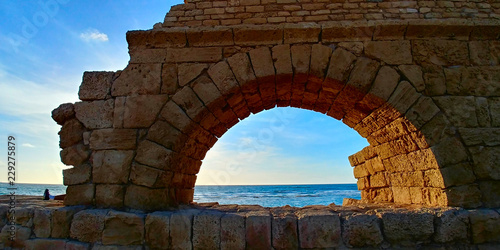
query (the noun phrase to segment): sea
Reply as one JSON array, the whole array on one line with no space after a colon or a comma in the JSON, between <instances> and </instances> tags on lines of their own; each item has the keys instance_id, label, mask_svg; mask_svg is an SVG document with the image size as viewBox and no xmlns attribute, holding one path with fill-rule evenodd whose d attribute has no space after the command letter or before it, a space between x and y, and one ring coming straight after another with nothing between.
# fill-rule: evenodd
<instances>
[{"instance_id":1,"label":"sea","mask_svg":"<svg viewBox=\"0 0 500 250\"><path fill-rule=\"evenodd\" d=\"M194 201L199 203L216 202L220 204L260 205L266 207L272 207L289 205L296 207L303 207L309 205L327 205L334 203L341 206L344 198L349 198L360 199L361 195L357 188L357 184L316 184L314 185L243 185L217 186L199 185L195 187ZM64 194L67 188L63 185L41 184L16 184L16 195L21 195L42 196L45 189L49 189L50 195L57 195ZM5 183L0 183L0 195L10 195L9 184Z\"/></svg>"}]
</instances>

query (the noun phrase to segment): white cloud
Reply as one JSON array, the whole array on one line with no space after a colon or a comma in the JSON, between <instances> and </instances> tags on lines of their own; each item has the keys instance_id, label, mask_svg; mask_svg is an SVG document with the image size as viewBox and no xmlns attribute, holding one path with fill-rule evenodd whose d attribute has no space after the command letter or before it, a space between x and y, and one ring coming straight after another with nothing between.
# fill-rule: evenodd
<instances>
[{"instance_id":1,"label":"white cloud","mask_svg":"<svg viewBox=\"0 0 500 250\"><path fill-rule=\"evenodd\" d=\"M20 145L24 147L35 148L35 146L29 143L23 143L25 144Z\"/></svg>"},{"instance_id":2,"label":"white cloud","mask_svg":"<svg viewBox=\"0 0 500 250\"><path fill-rule=\"evenodd\" d=\"M89 29L85 32L80 34L80 38L85 41L87 42L94 41L102 42L106 42L110 39L108 39L108 35L99 31L96 29Z\"/></svg>"}]
</instances>

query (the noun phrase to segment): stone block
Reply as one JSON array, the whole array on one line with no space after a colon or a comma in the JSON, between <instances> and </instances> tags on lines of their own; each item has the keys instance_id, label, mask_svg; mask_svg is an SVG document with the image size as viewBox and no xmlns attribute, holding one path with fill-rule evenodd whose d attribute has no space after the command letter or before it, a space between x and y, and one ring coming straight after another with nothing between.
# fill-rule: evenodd
<instances>
[{"instance_id":1,"label":"stone block","mask_svg":"<svg viewBox=\"0 0 500 250\"><path fill-rule=\"evenodd\" d=\"M90 148L94 150L106 150L111 149L122 150L135 149L136 145L137 135L137 130L133 129L102 129L98 130L94 130L91 135L89 142Z\"/></svg>"},{"instance_id":2,"label":"stone block","mask_svg":"<svg viewBox=\"0 0 500 250\"><path fill-rule=\"evenodd\" d=\"M193 236L192 241L194 249L216 249L220 248L221 239L220 238L221 224L220 220L222 215L217 212L202 212L202 213L195 215L193 219Z\"/></svg>"},{"instance_id":3,"label":"stone block","mask_svg":"<svg viewBox=\"0 0 500 250\"><path fill-rule=\"evenodd\" d=\"M389 242L409 246L414 246L419 243L424 243L429 242L434 232L434 215L428 212L422 211L408 211L398 210L393 212L385 212L380 215L382 220L383 226L384 234Z\"/></svg>"},{"instance_id":4,"label":"stone block","mask_svg":"<svg viewBox=\"0 0 500 250\"><path fill-rule=\"evenodd\" d=\"M185 144L188 139L188 137L172 126L168 123L163 121L156 121L151 127L148 132L147 139L151 141L155 142L165 147L165 148L173 150L179 152L183 148Z\"/></svg>"},{"instance_id":5,"label":"stone block","mask_svg":"<svg viewBox=\"0 0 500 250\"><path fill-rule=\"evenodd\" d=\"M78 166L85 162L89 158L90 154L90 152L87 146L86 146L81 143L82 144L77 144L70 147L64 148L60 153L61 161L66 165Z\"/></svg>"},{"instance_id":6,"label":"stone block","mask_svg":"<svg viewBox=\"0 0 500 250\"><path fill-rule=\"evenodd\" d=\"M357 58L355 55L341 48L336 48L332 54L330 61L334 62L336 63L330 63L329 68L327 74L327 78L345 83L347 81L351 71L354 66L354 62ZM340 85L340 89L331 89L337 92L339 92L344 85Z\"/></svg>"},{"instance_id":7,"label":"stone block","mask_svg":"<svg viewBox=\"0 0 500 250\"><path fill-rule=\"evenodd\" d=\"M464 96L462 95L481 96L496 96L500 94L500 86L497 84L500 80L500 75L499 73L500 67L496 66L489 66L471 67L457 66L459 67L445 68L444 71L446 78L446 86L448 94L453 95L457 95Z\"/></svg>"},{"instance_id":8,"label":"stone block","mask_svg":"<svg viewBox=\"0 0 500 250\"><path fill-rule=\"evenodd\" d=\"M251 211L246 214L246 249L271 249L271 215L268 211L264 210L254 210L256 211Z\"/></svg>"},{"instance_id":9,"label":"stone block","mask_svg":"<svg viewBox=\"0 0 500 250\"><path fill-rule=\"evenodd\" d=\"M474 244L478 244L492 242L496 242L500 241L500 227L497 226L500 224L500 215L493 210L489 209L480 209L476 210L470 210L470 218L472 238Z\"/></svg>"},{"instance_id":10,"label":"stone block","mask_svg":"<svg viewBox=\"0 0 500 250\"><path fill-rule=\"evenodd\" d=\"M459 20L457 19L453 20L447 19L449 20L420 20L410 21L405 35L406 39L448 39L465 40L469 40L469 35L473 28L472 23L465 20Z\"/></svg>"},{"instance_id":11,"label":"stone block","mask_svg":"<svg viewBox=\"0 0 500 250\"><path fill-rule=\"evenodd\" d=\"M423 79L423 73L421 67L417 65L401 65L397 67L404 75L419 93L425 89L425 83Z\"/></svg>"},{"instance_id":12,"label":"stone block","mask_svg":"<svg viewBox=\"0 0 500 250\"><path fill-rule=\"evenodd\" d=\"M83 139L83 132L85 131L83 125L76 119L72 119L66 122L65 122L63 126L58 134L60 135L60 147L63 148L69 147L82 141Z\"/></svg>"},{"instance_id":13,"label":"stone block","mask_svg":"<svg viewBox=\"0 0 500 250\"><path fill-rule=\"evenodd\" d=\"M473 168L474 168L474 172L478 178L487 179L500 180L500 169L498 166L498 162L500 162L500 147L475 147L470 149L474 163Z\"/></svg>"},{"instance_id":14,"label":"stone block","mask_svg":"<svg viewBox=\"0 0 500 250\"><path fill-rule=\"evenodd\" d=\"M466 208L476 208L482 206L481 197L481 192L477 184L472 184L470 185L466 185L451 187L445 190L448 202L447 206L458 206Z\"/></svg>"},{"instance_id":15,"label":"stone block","mask_svg":"<svg viewBox=\"0 0 500 250\"><path fill-rule=\"evenodd\" d=\"M173 151L150 141L144 139L139 145L137 149L137 153L135 159L139 163L159 169L165 169L167 170L171 168L171 160L173 155Z\"/></svg>"},{"instance_id":16,"label":"stone block","mask_svg":"<svg viewBox=\"0 0 500 250\"><path fill-rule=\"evenodd\" d=\"M471 63L474 65L482 65L486 66L493 65L497 65L498 63L498 58L495 58L493 54L490 49L490 45L488 41L470 41L469 44L469 48Z\"/></svg>"},{"instance_id":17,"label":"stone block","mask_svg":"<svg viewBox=\"0 0 500 250\"><path fill-rule=\"evenodd\" d=\"M84 210L79 212L74 215L71 225L70 232L70 237L79 241L83 242L87 242L91 243L101 241L102 234L104 227L105 218L109 210L98 210Z\"/></svg>"},{"instance_id":18,"label":"stone block","mask_svg":"<svg viewBox=\"0 0 500 250\"><path fill-rule=\"evenodd\" d=\"M66 240L48 239L30 239L25 242L25 249L29 250L44 249L66 249Z\"/></svg>"},{"instance_id":19,"label":"stone block","mask_svg":"<svg viewBox=\"0 0 500 250\"><path fill-rule=\"evenodd\" d=\"M166 94L170 95L175 94L179 86L178 85L178 68L177 64L163 64L162 68L161 79L161 94Z\"/></svg>"},{"instance_id":20,"label":"stone block","mask_svg":"<svg viewBox=\"0 0 500 250\"><path fill-rule=\"evenodd\" d=\"M177 49L171 48L167 50L167 56L165 60L168 63L180 63L191 62L196 63L213 62L217 62L221 60L223 55L222 48L218 47L209 47L207 48L185 48Z\"/></svg>"},{"instance_id":21,"label":"stone block","mask_svg":"<svg viewBox=\"0 0 500 250\"><path fill-rule=\"evenodd\" d=\"M464 185L473 183L476 179L475 173L474 173L470 163L461 163L449 166L444 168L440 169L444 183L445 187Z\"/></svg>"},{"instance_id":22,"label":"stone block","mask_svg":"<svg viewBox=\"0 0 500 250\"><path fill-rule=\"evenodd\" d=\"M281 26L271 25L261 25L257 26L249 25L247 26L238 26L233 29L234 35L234 41L236 45L243 46L255 46L283 44L283 29Z\"/></svg>"},{"instance_id":23,"label":"stone block","mask_svg":"<svg viewBox=\"0 0 500 250\"><path fill-rule=\"evenodd\" d=\"M182 87L186 86L199 76L204 70L208 68L208 64L198 63L183 63L178 66L178 74L179 86Z\"/></svg>"},{"instance_id":24,"label":"stone block","mask_svg":"<svg viewBox=\"0 0 500 250\"><path fill-rule=\"evenodd\" d=\"M63 170L63 184L67 186L72 185L84 184L90 181L92 167L88 164L84 164L82 165L76 166L72 168Z\"/></svg>"},{"instance_id":25,"label":"stone block","mask_svg":"<svg viewBox=\"0 0 500 250\"><path fill-rule=\"evenodd\" d=\"M3 244L9 248L6 249L24 249L28 246L26 244L30 238L32 231L30 228L17 225L16 224L15 229L12 230L10 225L6 225L1 229L0 236L0 244ZM15 231L15 238L12 242L9 238L10 234L10 231Z\"/></svg>"},{"instance_id":26,"label":"stone block","mask_svg":"<svg viewBox=\"0 0 500 250\"><path fill-rule=\"evenodd\" d=\"M276 96L275 73L271 52L268 47L262 47L260 48L251 50L249 53L250 58L254 71L259 83L259 91L263 102L264 108L271 108L275 106Z\"/></svg>"},{"instance_id":27,"label":"stone block","mask_svg":"<svg viewBox=\"0 0 500 250\"><path fill-rule=\"evenodd\" d=\"M245 249L245 237L246 233L245 226L245 216L239 213L226 213L221 217L220 248L222 250Z\"/></svg>"},{"instance_id":28,"label":"stone block","mask_svg":"<svg viewBox=\"0 0 500 250\"><path fill-rule=\"evenodd\" d=\"M126 190L124 201L125 206L133 209L144 210L158 210L165 209L173 205L172 199L173 195L166 189L152 189L145 187L133 185L129 185Z\"/></svg>"},{"instance_id":29,"label":"stone block","mask_svg":"<svg viewBox=\"0 0 500 250\"><path fill-rule=\"evenodd\" d=\"M372 40L373 34L376 26L370 24L365 21L342 21L338 22L332 22L322 25L322 34L321 38L324 43L332 42L355 41L368 41Z\"/></svg>"},{"instance_id":30,"label":"stone block","mask_svg":"<svg viewBox=\"0 0 500 250\"><path fill-rule=\"evenodd\" d=\"M93 152L92 161L93 169L92 174L94 183L117 184L123 184L128 183L128 179L130 174L130 169L134 154L134 152L130 150L129 151L107 150Z\"/></svg>"},{"instance_id":31,"label":"stone block","mask_svg":"<svg viewBox=\"0 0 500 250\"><path fill-rule=\"evenodd\" d=\"M319 39L319 36L321 32L321 26L315 23L301 23L293 24L289 23L284 25L284 43L288 44L307 43L317 43Z\"/></svg>"},{"instance_id":32,"label":"stone block","mask_svg":"<svg viewBox=\"0 0 500 250\"><path fill-rule=\"evenodd\" d=\"M341 226L340 219L338 215L326 210L304 210L302 213L298 214L298 220L299 240L301 248L333 248L338 247L341 243Z\"/></svg>"},{"instance_id":33,"label":"stone block","mask_svg":"<svg viewBox=\"0 0 500 250\"><path fill-rule=\"evenodd\" d=\"M66 192L66 196L64 200L64 205L68 206L81 205L93 205L94 203L95 184L82 184L80 185L76 185L68 186Z\"/></svg>"},{"instance_id":34,"label":"stone block","mask_svg":"<svg viewBox=\"0 0 500 250\"><path fill-rule=\"evenodd\" d=\"M343 224L342 228L343 232L343 239L347 246L358 247L374 247L382 243L383 239L382 231L381 230L378 217L374 215L362 214L356 214L346 216L343 220Z\"/></svg>"},{"instance_id":35,"label":"stone block","mask_svg":"<svg viewBox=\"0 0 500 250\"><path fill-rule=\"evenodd\" d=\"M170 231L170 218L172 214L171 212L155 212L147 215L145 222L145 241L147 246L151 249L165 249L169 248L171 244Z\"/></svg>"},{"instance_id":36,"label":"stone block","mask_svg":"<svg viewBox=\"0 0 500 250\"><path fill-rule=\"evenodd\" d=\"M62 125L67 121L74 117L75 113L74 109L74 105L71 103L64 103L66 104L61 104L58 108L54 109L51 114L53 119L53 120L57 122L57 124Z\"/></svg>"},{"instance_id":37,"label":"stone block","mask_svg":"<svg viewBox=\"0 0 500 250\"><path fill-rule=\"evenodd\" d=\"M111 92L111 96L143 95L155 95L160 94L161 82L162 66L159 62L155 64L129 64L119 75L112 84Z\"/></svg>"},{"instance_id":38,"label":"stone block","mask_svg":"<svg viewBox=\"0 0 500 250\"><path fill-rule=\"evenodd\" d=\"M110 90L114 74L114 72L84 72L83 77L82 83L79 89L79 96L80 100L103 100L109 97L110 93Z\"/></svg>"},{"instance_id":39,"label":"stone block","mask_svg":"<svg viewBox=\"0 0 500 250\"><path fill-rule=\"evenodd\" d=\"M141 31L143 30L127 31L126 38L130 48L145 46L153 48L172 47L182 47L186 46L186 33L184 28L164 28L160 30L153 30Z\"/></svg>"},{"instance_id":40,"label":"stone block","mask_svg":"<svg viewBox=\"0 0 500 250\"><path fill-rule=\"evenodd\" d=\"M153 168L143 165L137 163L133 163L130 175L130 181L135 184L152 188L168 187L171 183L173 176L173 172L161 170Z\"/></svg>"},{"instance_id":41,"label":"stone block","mask_svg":"<svg viewBox=\"0 0 500 250\"><path fill-rule=\"evenodd\" d=\"M391 187L394 201L396 203L411 204L412 200L411 201L411 196L409 187L399 187L393 186ZM392 183L392 178L391 181Z\"/></svg>"},{"instance_id":42,"label":"stone block","mask_svg":"<svg viewBox=\"0 0 500 250\"><path fill-rule=\"evenodd\" d=\"M465 243L468 241L469 214L467 210L457 209L448 209L437 214L435 221L436 228L433 240L438 243L458 242Z\"/></svg>"},{"instance_id":43,"label":"stone block","mask_svg":"<svg viewBox=\"0 0 500 250\"><path fill-rule=\"evenodd\" d=\"M488 98L488 102L490 111L491 119L491 125L494 127L500 127L500 98Z\"/></svg>"},{"instance_id":44,"label":"stone block","mask_svg":"<svg viewBox=\"0 0 500 250\"><path fill-rule=\"evenodd\" d=\"M75 103L74 107L75 111L76 117L87 129L97 129L108 128L112 127L113 123L113 119L114 101L111 99L106 101L102 100L89 102L81 102Z\"/></svg>"},{"instance_id":45,"label":"stone block","mask_svg":"<svg viewBox=\"0 0 500 250\"><path fill-rule=\"evenodd\" d=\"M233 38L233 34L231 29L227 27L222 27L200 27L188 29L186 33L189 45L197 47L220 46L226 46L234 44Z\"/></svg>"},{"instance_id":46,"label":"stone block","mask_svg":"<svg viewBox=\"0 0 500 250\"><path fill-rule=\"evenodd\" d=\"M191 125L192 125L192 121L191 120L187 115L176 103L171 100L166 103L160 114L162 118L181 131L185 133L186 133L187 128Z\"/></svg>"},{"instance_id":47,"label":"stone block","mask_svg":"<svg viewBox=\"0 0 500 250\"><path fill-rule=\"evenodd\" d=\"M280 208L272 209L273 218L272 219L272 244L274 249L298 249L299 247L298 237L297 218L294 213L292 209Z\"/></svg>"},{"instance_id":48,"label":"stone block","mask_svg":"<svg viewBox=\"0 0 500 250\"><path fill-rule=\"evenodd\" d=\"M377 98L372 98L368 99L365 96L365 101L370 108L376 108L382 105L383 101L388 100L394 90L397 86L399 82L400 76L394 69L388 66L382 66L378 72L374 82L369 92L369 94L373 95Z\"/></svg>"},{"instance_id":49,"label":"stone block","mask_svg":"<svg viewBox=\"0 0 500 250\"><path fill-rule=\"evenodd\" d=\"M196 122L199 122L202 118L202 114L206 109L204 105L198 98L195 92L188 85L176 93L172 98L175 103L184 110L189 117Z\"/></svg>"},{"instance_id":50,"label":"stone block","mask_svg":"<svg viewBox=\"0 0 500 250\"><path fill-rule=\"evenodd\" d=\"M333 50L329 47L320 44L316 44L312 46L311 55L310 69L309 76L309 82L305 88L310 91L319 92L322 83L326 75L330 60ZM312 87L309 85L319 85L317 89L309 89ZM316 84L311 83L315 82Z\"/></svg>"},{"instance_id":51,"label":"stone block","mask_svg":"<svg viewBox=\"0 0 500 250\"><path fill-rule=\"evenodd\" d=\"M192 240L191 242L192 234L192 228L193 216L199 211L193 210L184 210L178 213L173 213L170 219L170 225L177 225L170 228L170 235L172 242L172 249L192 249Z\"/></svg>"},{"instance_id":52,"label":"stone block","mask_svg":"<svg viewBox=\"0 0 500 250\"><path fill-rule=\"evenodd\" d=\"M102 234L102 243L105 245L110 245L114 244L119 245L127 245L142 244L144 237L144 216L140 214L129 213L113 211L110 211L107 215L105 221L105 226L104 230Z\"/></svg>"},{"instance_id":53,"label":"stone block","mask_svg":"<svg viewBox=\"0 0 500 250\"><path fill-rule=\"evenodd\" d=\"M375 25L375 29L373 35L373 40L400 40L404 39L404 37L407 27L407 22L398 20L378 20L374 22Z\"/></svg>"},{"instance_id":54,"label":"stone block","mask_svg":"<svg viewBox=\"0 0 500 250\"><path fill-rule=\"evenodd\" d=\"M413 60L412 59L411 46L410 41L400 40L402 41L370 41L365 44L365 54L371 57L379 59L391 65L411 64Z\"/></svg>"},{"instance_id":55,"label":"stone block","mask_svg":"<svg viewBox=\"0 0 500 250\"><path fill-rule=\"evenodd\" d=\"M137 96L121 97L116 98L114 116L114 128L147 128L151 126L158 116L161 110L168 98L166 95L141 95Z\"/></svg>"},{"instance_id":56,"label":"stone block","mask_svg":"<svg viewBox=\"0 0 500 250\"><path fill-rule=\"evenodd\" d=\"M476 113L479 126L484 127L490 127L491 125L491 115L489 110L488 99L484 97L477 97L475 98L476 104Z\"/></svg>"},{"instance_id":57,"label":"stone block","mask_svg":"<svg viewBox=\"0 0 500 250\"><path fill-rule=\"evenodd\" d=\"M66 241L66 246L65 250L86 250L90 249L90 245L89 243L85 243L76 241Z\"/></svg>"},{"instance_id":58,"label":"stone block","mask_svg":"<svg viewBox=\"0 0 500 250\"><path fill-rule=\"evenodd\" d=\"M496 208L496 207L500 207L500 181L496 180L497 181L483 181L479 182L479 187L481 191L482 195L482 201L485 207Z\"/></svg>"},{"instance_id":59,"label":"stone block","mask_svg":"<svg viewBox=\"0 0 500 250\"><path fill-rule=\"evenodd\" d=\"M466 160L468 158L467 153L465 148L459 139L454 137L450 137L441 139L440 143L430 148L434 154L435 158L441 167L453 164L459 163Z\"/></svg>"},{"instance_id":60,"label":"stone block","mask_svg":"<svg viewBox=\"0 0 500 250\"><path fill-rule=\"evenodd\" d=\"M394 92L389 99L388 102L390 104L398 111L403 114L407 112L410 107L416 102L421 95L415 89L410 83L406 81L402 81L395 90Z\"/></svg>"},{"instance_id":61,"label":"stone block","mask_svg":"<svg viewBox=\"0 0 500 250\"><path fill-rule=\"evenodd\" d=\"M119 208L123 207L124 196L125 192L125 186L119 185L96 185L96 189L95 200L96 206L106 208L110 207L115 208Z\"/></svg>"},{"instance_id":62,"label":"stone block","mask_svg":"<svg viewBox=\"0 0 500 250\"><path fill-rule=\"evenodd\" d=\"M447 90L446 87L445 76L443 70L441 66L430 65L426 65L422 68L423 74L423 76L425 84L425 89L424 93L429 96L440 96L445 94Z\"/></svg>"},{"instance_id":63,"label":"stone block","mask_svg":"<svg viewBox=\"0 0 500 250\"><path fill-rule=\"evenodd\" d=\"M70 235L70 228L71 224L74 214L84 209L84 206L72 206L70 207L65 207L59 208L53 211L52 216L52 225L51 238L68 238Z\"/></svg>"},{"instance_id":64,"label":"stone block","mask_svg":"<svg viewBox=\"0 0 500 250\"><path fill-rule=\"evenodd\" d=\"M49 238L51 234L52 226L52 214L54 210L55 209L49 209L45 208L47 209L35 209L34 211L33 222L33 232L37 238Z\"/></svg>"},{"instance_id":65,"label":"stone block","mask_svg":"<svg viewBox=\"0 0 500 250\"><path fill-rule=\"evenodd\" d=\"M418 100L407 112L406 117L416 128L420 128L434 117L440 110L438 107L430 97L422 96Z\"/></svg>"},{"instance_id":66,"label":"stone block","mask_svg":"<svg viewBox=\"0 0 500 250\"><path fill-rule=\"evenodd\" d=\"M413 56L414 60L419 64L429 63L442 66L463 65L469 65L469 55L467 42L462 41L442 40L415 40L412 44Z\"/></svg>"}]
</instances>

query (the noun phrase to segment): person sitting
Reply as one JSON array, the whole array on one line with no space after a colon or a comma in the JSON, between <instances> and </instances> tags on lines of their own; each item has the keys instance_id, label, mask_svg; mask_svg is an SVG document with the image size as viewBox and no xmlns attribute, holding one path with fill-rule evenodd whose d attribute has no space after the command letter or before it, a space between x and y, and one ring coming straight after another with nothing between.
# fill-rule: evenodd
<instances>
[{"instance_id":1,"label":"person sitting","mask_svg":"<svg viewBox=\"0 0 500 250\"><path fill-rule=\"evenodd\" d=\"M49 190L47 189L45 189L43 200L55 199L54 198L54 196L50 195Z\"/></svg>"}]
</instances>

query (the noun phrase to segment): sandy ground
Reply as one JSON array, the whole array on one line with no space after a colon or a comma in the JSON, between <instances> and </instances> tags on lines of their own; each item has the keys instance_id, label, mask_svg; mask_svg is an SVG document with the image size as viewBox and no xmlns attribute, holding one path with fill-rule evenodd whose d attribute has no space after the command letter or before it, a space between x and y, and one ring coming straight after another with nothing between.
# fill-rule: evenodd
<instances>
[{"instance_id":1,"label":"sandy ground","mask_svg":"<svg viewBox=\"0 0 500 250\"><path fill-rule=\"evenodd\" d=\"M60 207L64 206L63 201L49 200L43 200L43 196L28 196L22 195L17 196L16 194L15 199L15 207L37 206L50 207ZM10 204L11 200L11 197L7 195L0 195L0 204Z\"/></svg>"}]
</instances>

